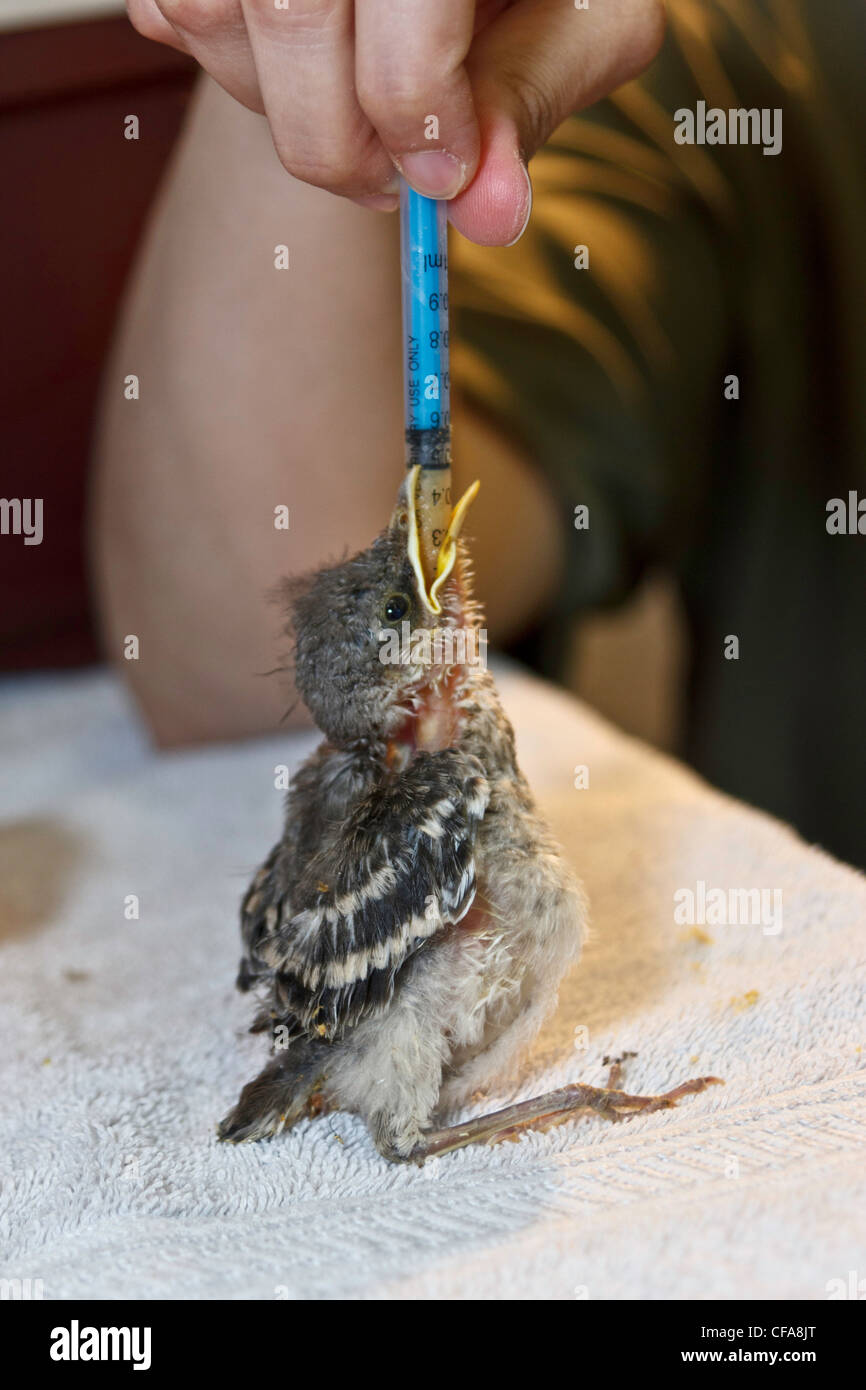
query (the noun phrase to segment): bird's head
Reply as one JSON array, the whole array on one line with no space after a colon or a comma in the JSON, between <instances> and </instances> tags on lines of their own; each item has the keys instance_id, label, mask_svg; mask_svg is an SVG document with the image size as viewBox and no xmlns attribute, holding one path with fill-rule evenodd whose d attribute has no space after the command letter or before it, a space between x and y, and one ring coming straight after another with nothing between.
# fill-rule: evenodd
<instances>
[{"instance_id":1,"label":"bird's head","mask_svg":"<svg viewBox=\"0 0 866 1390\"><path fill-rule=\"evenodd\" d=\"M346 746L364 739L396 746L430 747L430 738L451 739L444 725L436 736L427 728L432 710L446 707L461 679L477 645L480 617L470 595L466 561L458 540L467 510L479 487L475 482L453 509L431 582L425 576L421 553L416 499L419 468L408 473L388 526L365 551L288 585L295 648L294 667L296 686L319 727L335 745ZM461 631L467 639L462 646L447 634Z\"/></svg>"}]
</instances>

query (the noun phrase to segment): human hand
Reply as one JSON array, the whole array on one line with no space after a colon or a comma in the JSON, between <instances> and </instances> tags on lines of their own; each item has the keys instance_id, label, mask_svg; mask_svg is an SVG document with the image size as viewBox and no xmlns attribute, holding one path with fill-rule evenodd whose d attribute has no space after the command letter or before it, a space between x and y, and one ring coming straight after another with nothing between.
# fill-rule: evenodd
<instances>
[{"instance_id":1,"label":"human hand","mask_svg":"<svg viewBox=\"0 0 866 1390\"><path fill-rule=\"evenodd\" d=\"M292 176L372 208L393 209L397 204L397 169L418 192L451 200L450 219L462 234L481 244L508 245L522 235L532 203L526 162L570 113L589 105L641 71L657 52L664 29L662 0L591 0L587 9L576 9L575 0L286 0L126 0L131 22L142 35L187 52L241 104L267 117L279 159Z\"/></svg>"}]
</instances>

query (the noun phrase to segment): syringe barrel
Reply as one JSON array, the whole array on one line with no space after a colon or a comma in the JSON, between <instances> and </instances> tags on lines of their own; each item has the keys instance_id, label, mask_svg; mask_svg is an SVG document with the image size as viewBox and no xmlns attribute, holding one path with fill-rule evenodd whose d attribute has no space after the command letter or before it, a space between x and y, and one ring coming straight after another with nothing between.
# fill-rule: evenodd
<instances>
[{"instance_id":1,"label":"syringe barrel","mask_svg":"<svg viewBox=\"0 0 866 1390\"><path fill-rule=\"evenodd\" d=\"M418 195L401 180L401 267L402 281L406 455L407 467L419 464L425 469L448 469L450 465L450 395L448 331L447 204Z\"/></svg>"}]
</instances>

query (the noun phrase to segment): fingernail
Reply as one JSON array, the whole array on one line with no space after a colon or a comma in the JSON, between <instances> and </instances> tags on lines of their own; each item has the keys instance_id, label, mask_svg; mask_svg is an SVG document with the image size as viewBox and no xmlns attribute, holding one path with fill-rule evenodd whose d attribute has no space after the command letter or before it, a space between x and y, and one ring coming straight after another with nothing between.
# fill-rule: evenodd
<instances>
[{"instance_id":1,"label":"fingernail","mask_svg":"<svg viewBox=\"0 0 866 1390\"><path fill-rule=\"evenodd\" d=\"M455 156L444 150L415 151L393 159L395 164L415 191L432 198L446 200L454 197L462 187L465 175L465 164Z\"/></svg>"},{"instance_id":2,"label":"fingernail","mask_svg":"<svg viewBox=\"0 0 866 1390\"><path fill-rule=\"evenodd\" d=\"M357 198L353 200L357 205L367 208L389 212L394 211L399 207L399 196L392 194L381 194Z\"/></svg>"},{"instance_id":3,"label":"fingernail","mask_svg":"<svg viewBox=\"0 0 866 1390\"><path fill-rule=\"evenodd\" d=\"M525 205L519 209L515 223L518 229L511 241L505 243L506 247L514 246L523 236L531 216L533 196L531 180L526 165L521 162L521 169L525 179L526 189Z\"/></svg>"}]
</instances>

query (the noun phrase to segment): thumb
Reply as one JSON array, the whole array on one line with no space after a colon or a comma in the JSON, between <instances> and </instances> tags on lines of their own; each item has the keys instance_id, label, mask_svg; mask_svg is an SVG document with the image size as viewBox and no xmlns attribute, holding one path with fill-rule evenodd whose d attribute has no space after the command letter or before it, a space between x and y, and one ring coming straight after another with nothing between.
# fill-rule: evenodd
<instances>
[{"instance_id":1,"label":"thumb","mask_svg":"<svg viewBox=\"0 0 866 1390\"><path fill-rule=\"evenodd\" d=\"M580 10L566 0L520 0L475 37L467 63L483 144L477 173L467 190L450 204L451 221L464 236L483 245L511 245L523 232L530 213L531 195L526 163L568 115L597 101L642 71L657 53L664 34L664 8L660 0L609 0Z\"/></svg>"}]
</instances>

